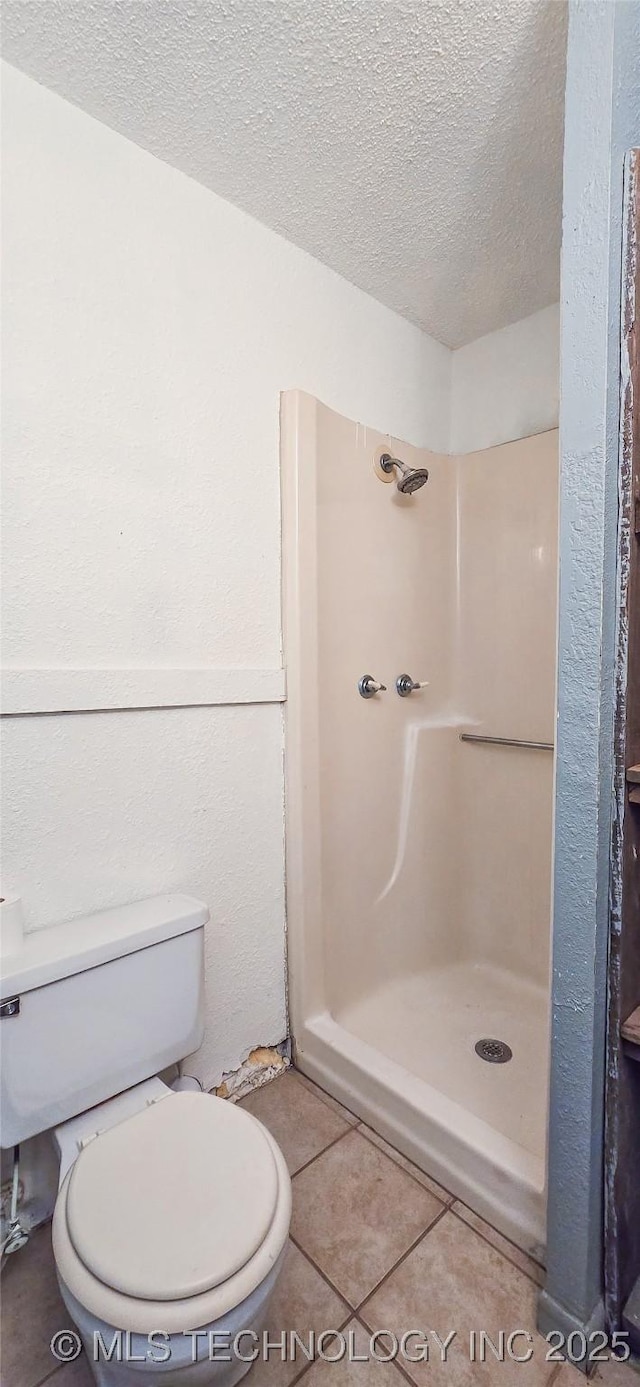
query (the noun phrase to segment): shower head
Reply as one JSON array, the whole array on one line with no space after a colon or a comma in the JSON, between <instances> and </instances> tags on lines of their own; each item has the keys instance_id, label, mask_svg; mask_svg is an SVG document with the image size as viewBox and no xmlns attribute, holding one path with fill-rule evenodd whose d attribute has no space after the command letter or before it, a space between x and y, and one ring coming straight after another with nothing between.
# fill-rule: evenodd
<instances>
[{"instance_id":1,"label":"shower head","mask_svg":"<svg viewBox=\"0 0 640 1387\"><path fill-rule=\"evenodd\" d=\"M398 491L404 494L411 494L427 483L429 474L427 469L414 469L406 468L404 474L397 480L397 487Z\"/></svg>"},{"instance_id":2,"label":"shower head","mask_svg":"<svg viewBox=\"0 0 640 1387\"><path fill-rule=\"evenodd\" d=\"M429 474L427 469L413 469L401 460L385 452L379 459L379 465L383 472L391 476L395 467L398 474L396 482L397 490L403 494L411 494L422 487L428 480Z\"/></svg>"}]
</instances>

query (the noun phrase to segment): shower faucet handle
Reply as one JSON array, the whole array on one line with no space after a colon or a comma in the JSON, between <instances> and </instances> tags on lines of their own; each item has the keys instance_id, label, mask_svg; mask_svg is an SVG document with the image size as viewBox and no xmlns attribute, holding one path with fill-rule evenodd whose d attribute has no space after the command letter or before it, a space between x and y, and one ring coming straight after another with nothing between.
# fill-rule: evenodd
<instances>
[{"instance_id":1,"label":"shower faucet handle","mask_svg":"<svg viewBox=\"0 0 640 1387\"><path fill-rule=\"evenodd\" d=\"M399 696L405 697L416 691L428 686L429 681L414 681L409 674L405 673L398 676L396 683L396 690Z\"/></svg>"},{"instance_id":2,"label":"shower faucet handle","mask_svg":"<svg viewBox=\"0 0 640 1387\"><path fill-rule=\"evenodd\" d=\"M363 675L358 682L358 690L361 696L366 699L372 698L375 694L382 691L386 691L385 685L374 680L373 676L369 675Z\"/></svg>"}]
</instances>

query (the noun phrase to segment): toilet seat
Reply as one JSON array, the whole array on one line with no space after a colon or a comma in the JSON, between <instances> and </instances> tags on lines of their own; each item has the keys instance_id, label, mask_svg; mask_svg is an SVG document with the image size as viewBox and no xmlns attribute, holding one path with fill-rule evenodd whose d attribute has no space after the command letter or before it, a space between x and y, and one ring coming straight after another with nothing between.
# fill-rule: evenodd
<instances>
[{"instance_id":1,"label":"toilet seat","mask_svg":"<svg viewBox=\"0 0 640 1387\"><path fill-rule=\"evenodd\" d=\"M88 1270L102 1282L132 1298L173 1300L196 1296L229 1279L252 1258L264 1241L273 1220L278 1192L278 1173L265 1130L245 1110L216 1097L184 1091L155 1103L112 1128L82 1149L71 1172L66 1204L67 1226L73 1247Z\"/></svg>"},{"instance_id":2,"label":"toilet seat","mask_svg":"<svg viewBox=\"0 0 640 1387\"><path fill-rule=\"evenodd\" d=\"M145 1333L155 1328L176 1333L215 1321L249 1296L274 1266L288 1236L291 1205L290 1179L282 1155L270 1134L251 1114L222 1099L203 1094L179 1093L167 1096L92 1140L81 1152L62 1184L54 1211L53 1244L59 1275L76 1299L99 1318L119 1328Z\"/></svg>"}]
</instances>

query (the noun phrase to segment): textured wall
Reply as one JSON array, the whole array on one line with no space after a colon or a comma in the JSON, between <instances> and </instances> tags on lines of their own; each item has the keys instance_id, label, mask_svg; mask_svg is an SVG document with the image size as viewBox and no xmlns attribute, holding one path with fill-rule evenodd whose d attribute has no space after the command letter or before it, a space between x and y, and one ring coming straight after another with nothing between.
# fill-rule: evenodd
<instances>
[{"instance_id":1,"label":"textured wall","mask_svg":"<svg viewBox=\"0 0 640 1387\"><path fill-rule=\"evenodd\" d=\"M640 142L640 4L574 0L570 8L567 87L562 292L560 604L554 908L553 1043L549 1158L548 1281L540 1306L543 1326L564 1329L596 1322L601 1318L604 1054L612 781L619 388L622 182L625 151Z\"/></svg>"},{"instance_id":2,"label":"textured wall","mask_svg":"<svg viewBox=\"0 0 640 1387\"><path fill-rule=\"evenodd\" d=\"M559 398L559 305L554 305L481 338L454 352L452 360L451 448L454 453L471 452L546 431L557 426Z\"/></svg>"},{"instance_id":3,"label":"textured wall","mask_svg":"<svg viewBox=\"0 0 640 1387\"><path fill-rule=\"evenodd\" d=\"M5 226L4 231L4 631L9 665L63 670L98 669L118 688L117 666L141 666L151 686L159 668L276 669L280 662L278 392L297 385L370 426L445 452L449 444L451 353L222 200L5 65L3 69ZM210 1017L198 1071L211 1083L256 1044L279 1040L285 1029L281 712L276 703L259 706L116 713L10 722L6 734L4 873L24 897L31 928L166 888L199 891L212 905L207 960ZM533 411L545 427L545 391ZM481 442L467 429L469 448Z\"/></svg>"},{"instance_id":4,"label":"textured wall","mask_svg":"<svg viewBox=\"0 0 640 1387\"><path fill-rule=\"evenodd\" d=\"M279 705L151 710L14 718L4 730L3 787L5 798L3 868L23 894L32 924L44 925L73 914L171 890L189 892L209 902L212 920L207 929L206 968L207 1029L203 1049L188 1069L211 1083L225 1070L236 1066L255 1043L274 1043L285 1037L282 851L282 719Z\"/></svg>"},{"instance_id":5,"label":"textured wall","mask_svg":"<svg viewBox=\"0 0 640 1387\"><path fill-rule=\"evenodd\" d=\"M204 666L270 668L280 666L278 409L280 390L299 385L348 414L408 438L446 449L449 423L450 353L334 274L205 189L5 65L3 72L5 229L4 368L5 567L4 622L8 661L23 667ZM275 704L18 719L5 725L6 749L3 873L23 894L31 927L158 891L187 888L204 896L212 907L207 954L208 1025L198 1071L211 1083L255 1044L279 1041L285 1032L281 709Z\"/></svg>"}]
</instances>

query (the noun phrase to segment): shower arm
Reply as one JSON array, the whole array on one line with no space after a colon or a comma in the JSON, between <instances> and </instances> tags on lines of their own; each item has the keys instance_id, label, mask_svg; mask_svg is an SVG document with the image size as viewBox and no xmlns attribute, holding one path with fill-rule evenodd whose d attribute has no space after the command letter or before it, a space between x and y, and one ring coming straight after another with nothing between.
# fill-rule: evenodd
<instances>
[{"instance_id":1,"label":"shower arm","mask_svg":"<svg viewBox=\"0 0 640 1387\"><path fill-rule=\"evenodd\" d=\"M429 475L427 468L412 468L401 459L393 456L389 453L383 453L378 457L377 465L382 473L387 477L392 478L395 469L398 475L396 483L397 488L400 493L410 495L421 487L427 482Z\"/></svg>"}]
</instances>

